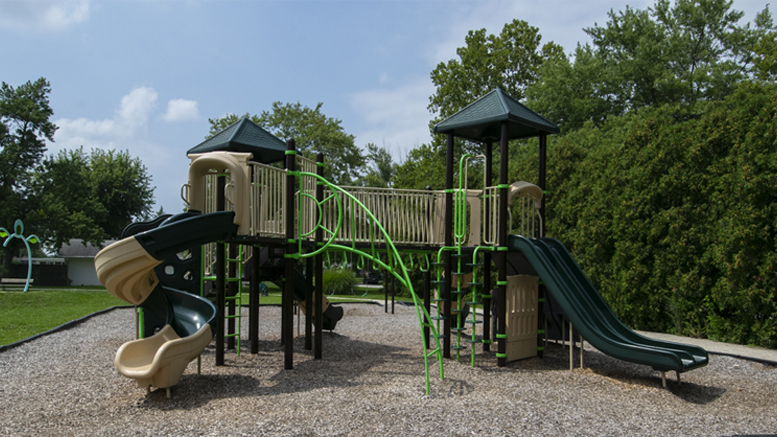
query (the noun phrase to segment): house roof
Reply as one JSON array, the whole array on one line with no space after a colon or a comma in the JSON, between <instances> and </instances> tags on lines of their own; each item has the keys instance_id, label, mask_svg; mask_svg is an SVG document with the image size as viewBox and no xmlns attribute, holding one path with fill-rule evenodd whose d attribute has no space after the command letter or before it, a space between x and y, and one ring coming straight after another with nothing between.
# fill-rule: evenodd
<instances>
[{"instance_id":1,"label":"house roof","mask_svg":"<svg viewBox=\"0 0 777 437\"><path fill-rule=\"evenodd\" d=\"M68 243L64 243L60 248L57 255L58 257L67 258L92 258L103 248L117 241L118 240L107 240L98 246L93 245L90 243L86 243L81 239L70 239Z\"/></svg>"},{"instance_id":2,"label":"house roof","mask_svg":"<svg viewBox=\"0 0 777 437\"><path fill-rule=\"evenodd\" d=\"M227 151L253 154L253 161L268 164L283 161L287 146L283 141L268 132L248 118L242 118L210 138L188 150L187 155L217 151Z\"/></svg>"},{"instance_id":3,"label":"house roof","mask_svg":"<svg viewBox=\"0 0 777 437\"><path fill-rule=\"evenodd\" d=\"M436 133L450 133L457 137L479 142L498 141L501 136L501 125L506 120L508 124L508 136L509 140L538 136L542 133L552 134L561 132L558 126L531 110L497 88L483 96L461 110L436 125L432 130Z\"/></svg>"}]
</instances>

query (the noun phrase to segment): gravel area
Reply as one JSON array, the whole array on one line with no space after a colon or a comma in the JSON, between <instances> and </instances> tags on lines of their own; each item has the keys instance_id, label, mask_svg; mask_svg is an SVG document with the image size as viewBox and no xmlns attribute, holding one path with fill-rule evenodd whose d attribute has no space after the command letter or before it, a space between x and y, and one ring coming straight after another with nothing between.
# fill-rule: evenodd
<instances>
[{"instance_id":1,"label":"gravel area","mask_svg":"<svg viewBox=\"0 0 777 437\"><path fill-rule=\"evenodd\" d=\"M618 435L728 435L777 433L777 370L769 366L728 357L712 356L710 366L683 374L680 386L670 374L667 389L662 389L659 374L648 367L622 362L590 349L585 352L585 369L568 370L568 354L560 345L550 344L543 359L527 359L498 369L492 353L478 353L476 369L469 366L469 354L460 361L446 360L444 381L433 371L431 395L426 397L420 336L413 308L397 306L395 315L385 314L381 305L345 304L345 315L335 332L324 335L324 360L313 360L302 338L295 339L295 369L284 371L280 335L280 308L260 308L260 354L250 355L247 340L239 357L227 350L225 366L215 368L213 344L202 355L202 375L196 375L196 361L191 364L168 400L163 389L148 393L116 372L113 361L117 347L134 336L134 317L131 309L119 309L93 318L69 330L58 332L0 353L0 436L150 435L236 436L241 435Z\"/></svg>"}]
</instances>

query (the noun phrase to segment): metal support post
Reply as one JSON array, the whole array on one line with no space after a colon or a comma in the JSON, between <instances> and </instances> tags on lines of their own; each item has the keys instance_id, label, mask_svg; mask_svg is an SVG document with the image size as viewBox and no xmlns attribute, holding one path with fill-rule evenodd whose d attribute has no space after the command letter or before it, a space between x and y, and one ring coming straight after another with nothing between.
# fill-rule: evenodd
<instances>
[{"instance_id":1,"label":"metal support post","mask_svg":"<svg viewBox=\"0 0 777 437\"><path fill-rule=\"evenodd\" d=\"M314 305L313 288L314 276L313 272L314 258L306 258L306 280L307 288L305 294L306 298L305 325L305 350L312 350L312 323L313 319L312 316Z\"/></svg>"},{"instance_id":2,"label":"metal support post","mask_svg":"<svg viewBox=\"0 0 777 437\"><path fill-rule=\"evenodd\" d=\"M252 270L250 287L249 308L249 337L251 345L251 354L258 354L259 311L260 291L260 272L261 266L260 264L259 247L254 246L253 250L251 266Z\"/></svg>"},{"instance_id":3,"label":"metal support post","mask_svg":"<svg viewBox=\"0 0 777 437\"><path fill-rule=\"evenodd\" d=\"M236 300L230 299L227 304L228 312L228 327L227 332L228 336L227 343L227 349L236 349L236 340L234 335L236 332L236 318L234 317L240 309L236 309ZM237 264L235 261L231 261L227 263L228 276L229 280L227 284L227 297L235 297L239 292L239 285L235 280L237 276ZM227 247L229 260L233 260L238 259L238 246L234 243L230 243Z\"/></svg>"},{"instance_id":4,"label":"metal support post","mask_svg":"<svg viewBox=\"0 0 777 437\"><path fill-rule=\"evenodd\" d=\"M282 300L282 340L284 344L284 369L289 370L293 368L293 314L294 292L294 279L296 259L291 257L297 251L295 236L296 212L295 203L296 179L292 173L295 169L296 153L294 139L287 140L286 163L287 174L286 179L286 196L285 200L286 206L285 217L286 237L284 290Z\"/></svg>"},{"instance_id":5,"label":"metal support post","mask_svg":"<svg viewBox=\"0 0 777 437\"><path fill-rule=\"evenodd\" d=\"M504 120L501 127L500 150L500 189L498 190L499 200L498 235L497 250L507 247L507 233L508 211L507 205L508 197L507 189L509 156L508 139L508 123ZM498 302L498 325L497 330L498 346L497 359L499 367L503 367L507 364L506 355L506 310L507 258L506 254L502 254L499 261L498 284L499 291Z\"/></svg>"},{"instance_id":6,"label":"metal support post","mask_svg":"<svg viewBox=\"0 0 777 437\"><path fill-rule=\"evenodd\" d=\"M225 297L226 291L225 270L226 266L225 261L225 243L216 243L216 261L215 266L216 286L216 304L218 313L217 322L216 345L216 352L215 365L220 366L224 365L224 356L225 316ZM225 184L225 178L221 175L217 180L217 210L224 210L225 206L224 190Z\"/></svg>"},{"instance_id":7,"label":"metal support post","mask_svg":"<svg viewBox=\"0 0 777 437\"><path fill-rule=\"evenodd\" d=\"M444 239L444 245L447 247L453 247L453 201L454 147L454 138L452 133L447 134L445 198ZM443 349L443 358L450 358L451 340L451 323L454 321L451 313L451 293L452 277L451 254L449 250L446 250L443 255L444 269L445 274L442 294L444 314Z\"/></svg>"},{"instance_id":8,"label":"metal support post","mask_svg":"<svg viewBox=\"0 0 777 437\"><path fill-rule=\"evenodd\" d=\"M483 351L490 352L491 340L491 297L485 297L491 295L492 291L491 277L492 265L491 267L492 256L490 252L485 252L483 262ZM485 183L486 187L491 186L493 179L493 151L492 142L488 141L485 145ZM485 199L484 212L484 235L489 236L491 232L491 207L492 199L488 198Z\"/></svg>"},{"instance_id":9,"label":"metal support post","mask_svg":"<svg viewBox=\"0 0 777 437\"><path fill-rule=\"evenodd\" d=\"M316 255L315 270L315 302L317 302L313 310L315 326L314 359L322 359L323 319L323 264L324 258L322 254ZM317 175L323 176L324 172L324 154L320 152L317 155ZM318 202L322 202L324 198L324 189L321 182L317 182L316 193L316 198ZM315 233L315 241L320 244L323 243L324 235L322 227L318 227ZM320 211L316 208L317 222L321 220Z\"/></svg>"}]
</instances>

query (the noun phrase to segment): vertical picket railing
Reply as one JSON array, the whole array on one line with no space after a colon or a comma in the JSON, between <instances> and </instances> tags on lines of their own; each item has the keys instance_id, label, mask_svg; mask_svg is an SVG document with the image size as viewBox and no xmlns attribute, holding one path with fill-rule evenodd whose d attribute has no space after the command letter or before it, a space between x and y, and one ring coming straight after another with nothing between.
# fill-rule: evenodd
<instances>
[{"instance_id":1,"label":"vertical picket railing","mask_svg":"<svg viewBox=\"0 0 777 437\"><path fill-rule=\"evenodd\" d=\"M251 163L250 167L252 175L251 198L251 227L254 235L266 237L285 237L285 223L284 218L286 210L285 205L285 180L286 170L259 163Z\"/></svg>"},{"instance_id":2,"label":"vertical picket railing","mask_svg":"<svg viewBox=\"0 0 777 437\"><path fill-rule=\"evenodd\" d=\"M218 188L218 179L220 174L213 172L204 176L205 178L205 210L203 214L211 213L217 211ZM209 276L215 275L216 242L203 245L203 276ZM225 199L225 210L232 210L232 205L229 199ZM226 177L225 186L230 184L230 179L228 173L223 176Z\"/></svg>"},{"instance_id":3,"label":"vertical picket railing","mask_svg":"<svg viewBox=\"0 0 777 437\"><path fill-rule=\"evenodd\" d=\"M298 233L302 233L304 237L297 235L297 237L312 240L314 236L312 233L316 226L316 217L317 203L315 199L317 178L309 176L303 175L298 178L299 187L295 197L296 202L298 226L297 227ZM296 156L296 168L299 172L316 174L317 166L316 162L299 155Z\"/></svg>"},{"instance_id":4,"label":"vertical picket railing","mask_svg":"<svg viewBox=\"0 0 777 437\"><path fill-rule=\"evenodd\" d=\"M539 208L541 199L535 197L536 186L531 185L535 190L518 190L511 193L510 205L508 209L509 218L508 225L508 233L521 235L529 238L542 236L543 222ZM497 186L485 187L484 194L484 199L489 198L489 211L490 231L487 236L484 231L483 240L486 245L495 245L499 221L499 199ZM485 203L483 209L483 222L485 225L486 213Z\"/></svg>"},{"instance_id":5,"label":"vertical picket railing","mask_svg":"<svg viewBox=\"0 0 777 437\"><path fill-rule=\"evenodd\" d=\"M429 245L434 243L435 229L434 211L436 198L441 193L424 190L398 190L386 188L360 187L340 187L354 197L343 198L344 222L334 241L343 242L368 243L372 242L381 243L385 240L376 223L382 223L386 233L395 244ZM337 219L337 211L332 208L324 207L323 226L333 229ZM354 200L360 202L375 218L368 218ZM331 195L331 191L325 191L325 197Z\"/></svg>"}]
</instances>

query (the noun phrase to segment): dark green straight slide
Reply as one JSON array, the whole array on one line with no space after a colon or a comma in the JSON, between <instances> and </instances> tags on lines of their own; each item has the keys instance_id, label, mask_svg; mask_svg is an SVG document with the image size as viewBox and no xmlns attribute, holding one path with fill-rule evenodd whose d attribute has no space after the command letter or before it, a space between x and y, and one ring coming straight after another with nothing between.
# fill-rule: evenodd
<instances>
[{"instance_id":1,"label":"dark green straight slide","mask_svg":"<svg viewBox=\"0 0 777 437\"><path fill-rule=\"evenodd\" d=\"M521 251L536 271L555 301L560 305L563 311L574 327L590 344L607 355L627 361L650 366L659 371L675 371L680 373L707 365L709 357L706 351L700 347L651 339L637 334L626 326L615 316L561 242L551 238L530 239L512 234L507 241L510 251Z\"/></svg>"}]
</instances>

